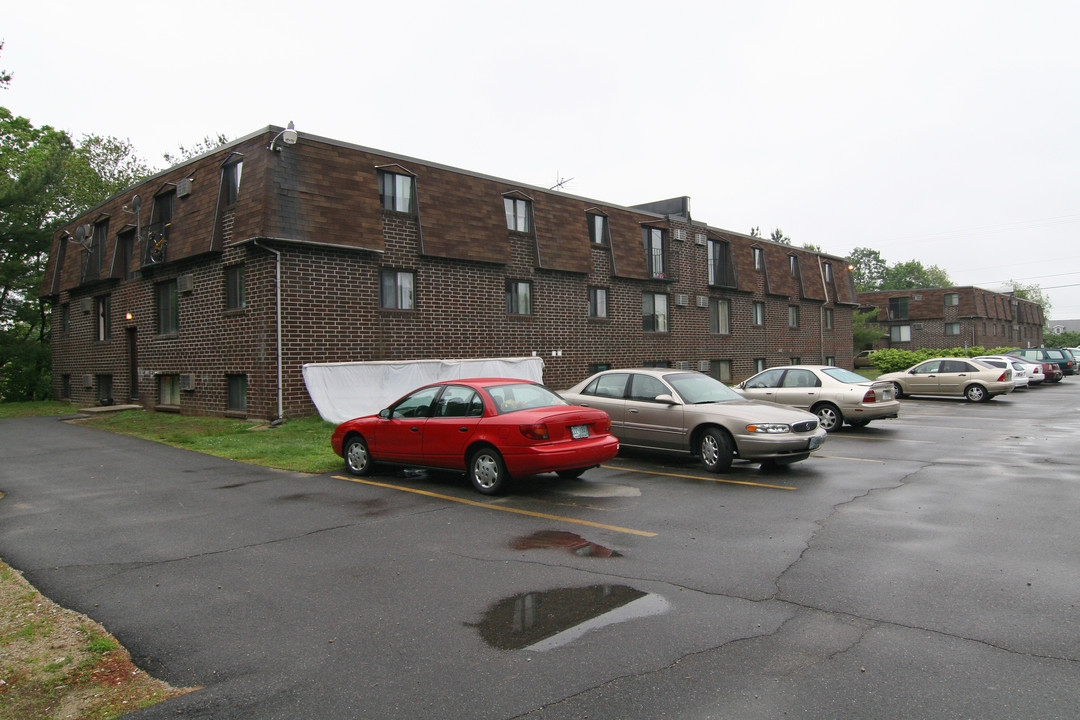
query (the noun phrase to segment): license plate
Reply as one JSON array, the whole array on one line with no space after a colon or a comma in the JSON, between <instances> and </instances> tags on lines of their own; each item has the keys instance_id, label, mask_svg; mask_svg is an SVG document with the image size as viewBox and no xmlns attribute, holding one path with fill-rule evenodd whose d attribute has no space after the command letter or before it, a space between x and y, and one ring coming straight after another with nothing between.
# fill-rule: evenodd
<instances>
[{"instance_id":1,"label":"license plate","mask_svg":"<svg viewBox=\"0 0 1080 720\"><path fill-rule=\"evenodd\" d=\"M819 436L814 436L809 441L809 450L814 450L818 448L822 445L823 438Z\"/></svg>"},{"instance_id":2,"label":"license plate","mask_svg":"<svg viewBox=\"0 0 1080 720\"><path fill-rule=\"evenodd\" d=\"M580 439L589 437L589 429L587 425L576 425L570 427L572 438L576 439Z\"/></svg>"}]
</instances>

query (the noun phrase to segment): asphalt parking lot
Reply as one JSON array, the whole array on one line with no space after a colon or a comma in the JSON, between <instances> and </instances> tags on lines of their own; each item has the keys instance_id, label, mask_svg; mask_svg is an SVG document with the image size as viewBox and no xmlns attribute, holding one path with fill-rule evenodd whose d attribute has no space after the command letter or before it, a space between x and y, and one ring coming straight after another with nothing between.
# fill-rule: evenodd
<instances>
[{"instance_id":1,"label":"asphalt parking lot","mask_svg":"<svg viewBox=\"0 0 1080 720\"><path fill-rule=\"evenodd\" d=\"M354 479L343 472L309 476L234 463L45 418L0 421L0 555L48 596L103 623L147 670L174 684L204 689L133 714L131 718L448 718L1075 718L1080 704L1080 508L1080 377L1019 392L980 405L952 399L904 399L900 418L834 434L811 459L770 474L740 463L716 477L687 461L628 453L572 482L542 475L498 500L474 494L462 477L398 471Z\"/></svg>"}]
</instances>

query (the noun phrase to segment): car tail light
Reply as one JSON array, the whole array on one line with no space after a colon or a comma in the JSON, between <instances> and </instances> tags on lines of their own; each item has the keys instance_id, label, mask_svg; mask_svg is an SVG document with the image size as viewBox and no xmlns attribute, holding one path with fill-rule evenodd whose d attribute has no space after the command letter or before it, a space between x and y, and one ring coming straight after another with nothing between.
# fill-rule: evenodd
<instances>
[{"instance_id":1,"label":"car tail light","mask_svg":"<svg viewBox=\"0 0 1080 720\"><path fill-rule=\"evenodd\" d=\"M1008 376L1008 371L1006 371L1001 374L997 380L999 382L1004 382L1010 378L1006 377Z\"/></svg>"},{"instance_id":2,"label":"car tail light","mask_svg":"<svg viewBox=\"0 0 1080 720\"><path fill-rule=\"evenodd\" d=\"M865 393L863 400L864 403L872 403L877 401L877 397L875 392L872 388Z\"/></svg>"},{"instance_id":3,"label":"car tail light","mask_svg":"<svg viewBox=\"0 0 1080 720\"><path fill-rule=\"evenodd\" d=\"M542 423L534 424L520 425L519 428L522 435L529 439L540 441L549 439L547 426Z\"/></svg>"}]
</instances>

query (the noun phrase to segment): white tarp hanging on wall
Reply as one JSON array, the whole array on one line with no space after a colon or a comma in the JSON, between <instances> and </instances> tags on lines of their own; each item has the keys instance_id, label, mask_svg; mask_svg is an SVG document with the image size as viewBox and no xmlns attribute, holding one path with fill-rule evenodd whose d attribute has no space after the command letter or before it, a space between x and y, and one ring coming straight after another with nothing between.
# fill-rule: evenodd
<instances>
[{"instance_id":1,"label":"white tarp hanging on wall","mask_svg":"<svg viewBox=\"0 0 1080 720\"><path fill-rule=\"evenodd\" d=\"M339 363L306 363L302 367L306 387L320 415L324 420L337 424L356 417L374 414L413 389L434 382L467 378L498 377L516 378L542 382L543 360L538 357L483 359L349 362Z\"/></svg>"}]
</instances>

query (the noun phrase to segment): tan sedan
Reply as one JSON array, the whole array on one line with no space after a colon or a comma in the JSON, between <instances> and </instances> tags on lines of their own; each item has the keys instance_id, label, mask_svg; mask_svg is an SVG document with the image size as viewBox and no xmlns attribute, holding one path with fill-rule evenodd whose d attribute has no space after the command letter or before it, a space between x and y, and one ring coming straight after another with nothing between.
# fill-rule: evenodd
<instances>
[{"instance_id":1,"label":"tan sedan","mask_svg":"<svg viewBox=\"0 0 1080 720\"><path fill-rule=\"evenodd\" d=\"M924 361L904 371L880 375L876 380L893 382L897 397L908 395L937 395L962 396L973 402L984 402L997 395L1009 393L1014 389L1013 372L1011 368L996 368L976 359L947 357Z\"/></svg>"},{"instance_id":2,"label":"tan sedan","mask_svg":"<svg viewBox=\"0 0 1080 720\"><path fill-rule=\"evenodd\" d=\"M653 449L699 457L708 471L727 472L734 458L761 463L763 467L789 464L805 459L823 443L826 435L814 415L791 407L744 398L716 379L698 372L663 369L603 370L560 394L569 402L606 411L612 419L611 432L618 437L621 446Z\"/></svg>"},{"instance_id":3,"label":"tan sedan","mask_svg":"<svg viewBox=\"0 0 1080 720\"><path fill-rule=\"evenodd\" d=\"M830 432L840 429L845 422L853 427L863 427L873 420L899 417L900 403L895 397L892 383L870 380L849 370L833 366L809 365L793 365L768 369L735 386L736 392L748 398L771 401L794 406L817 414L821 427Z\"/></svg>"}]
</instances>

